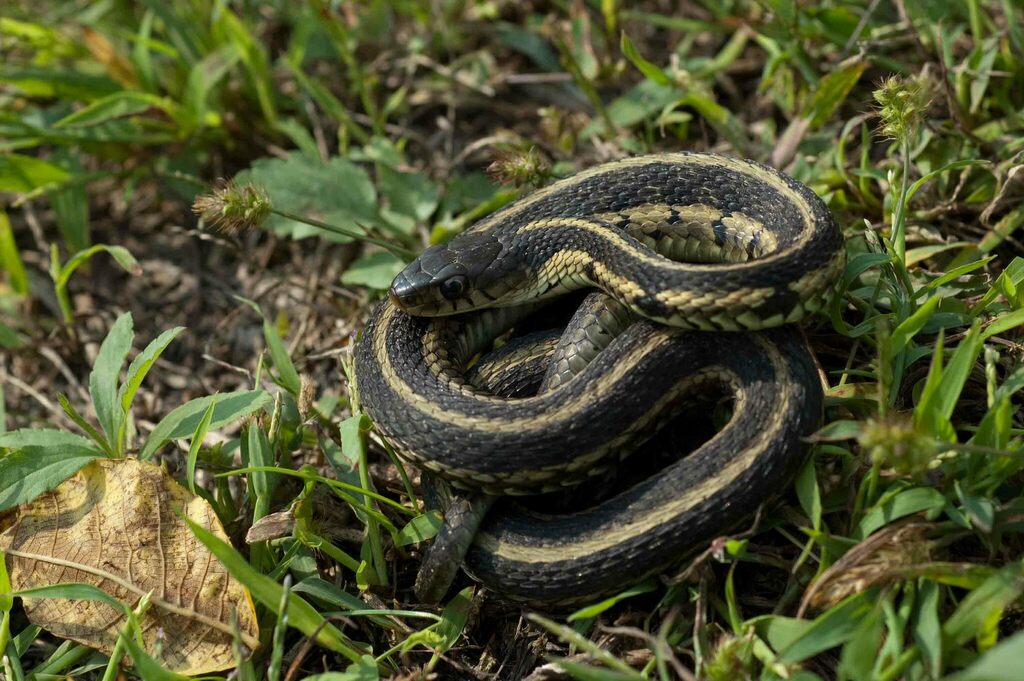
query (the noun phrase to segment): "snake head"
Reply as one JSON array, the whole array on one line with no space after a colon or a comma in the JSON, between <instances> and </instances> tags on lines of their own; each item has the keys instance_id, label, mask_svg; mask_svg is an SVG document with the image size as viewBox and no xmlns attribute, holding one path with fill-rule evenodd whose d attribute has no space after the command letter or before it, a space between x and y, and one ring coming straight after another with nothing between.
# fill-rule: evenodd
<instances>
[{"instance_id":1,"label":"snake head","mask_svg":"<svg viewBox=\"0 0 1024 681\"><path fill-rule=\"evenodd\" d=\"M506 255L505 248L499 240L490 235L465 233L445 244L430 247L398 274L388 293L395 304L410 314L424 316L444 315L503 304L503 298L524 276Z\"/></svg>"}]
</instances>

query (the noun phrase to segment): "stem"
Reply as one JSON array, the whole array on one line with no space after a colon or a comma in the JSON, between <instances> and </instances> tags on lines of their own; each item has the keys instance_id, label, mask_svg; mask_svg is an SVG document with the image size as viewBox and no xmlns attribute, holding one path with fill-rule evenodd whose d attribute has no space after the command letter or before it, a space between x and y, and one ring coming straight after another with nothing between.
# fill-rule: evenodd
<instances>
[{"instance_id":1,"label":"stem","mask_svg":"<svg viewBox=\"0 0 1024 681\"><path fill-rule=\"evenodd\" d=\"M75 644L62 652L59 656L50 659L43 665L32 671L37 677L50 674L56 675L79 661L92 654L93 650L81 644Z\"/></svg>"},{"instance_id":2,"label":"stem","mask_svg":"<svg viewBox=\"0 0 1024 681\"><path fill-rule=\"evenodd\" d=\"M73 311L66 287L68 281L61 276L63 268L61 263L57 244L52 243L50 253L50 269L49 273L54 284L54 290L62 317L66 327L70 330L73 337L75 333L74 326Z\"/></svg>"},{"instance_id":3,"label":"stem","mask_svg":"<svg viewBox=\"0 0 1024 681\"><path fill-rule=\"evenodd\" d=\"M878 681L894 681L899 678L908 665L915 661L920 654L918 648L915 646L904 651L890 667L882 672L878 677Z\"/></svg>"},{"instance_id":4,"label":"stem","mask_svg":"<svg viewBox=\"0 0 1024 681\"><path fill-rule=\"evenodd\" d=\"M415 255L413 251L369 235L364 232L358 232L310 218L277 209L271 208L270 212L281 217L303 223L320 229L377 245L400 257L411 257Z\"/></svg>"},{"instance_id":5,"label":"stem","mask_svg":"<svg viewBox=\"0 0 1024 681\"><path fill-rule=\"evenodd\" d=\"M941 446L950 450L966 453L994 456L1002 456L1019 459L1024 457L1024 453L1017 451L1004 450L990 447L975 445L968 443L952 443L940 441Z\"/></svg>"},{"instance_id":6,"label":"stem","mask_svg":"<svg viewBox=\"0 0 1024 681\"><path fill-rule=\"evenodd\" d=\"M403 464L393 447L387 441L382 439L383 446L387 455L396 468L402 481L406 493L415 509L421 512L425 512L425 507L419 501L415 494L411 481Z\"/></svg>"},{"instance_id":7,"label":"stem","mask_svg":"<svg viewBox=\"0 0 1024 681\"><path fill-rule=\"evenodd\" d=\"M10 609L3 610L3 616L0 620L0 657L6 655L7 644L9 640L10 628L10 623L11 613Z\"/></svg>"},{"instance_id":8,"label":"stem","mask_svg":"<svg viewBox=\"0 0 1024 681\"><path fill-rule=\"evenodd\" d=\"M128 617L124 625L121 630L109 659L102 681L115 681L119 674L120 670L120 662L124 655L126 646L125 639L131 637L140 617L148 610L150 603L148 596L144 596L134 611L134 617Z\"/></svg>"},{"instance_id":9,"label":"stem","mask_svg":"<svg viewBox=\"0 0 1024 681\"><path fill-rule=\"evenodd\" d=\"M373 570L380 585L384 586L388 585L388 579L379 527L376 520L368 514L366 518L367 534L373 562ZM371 482L369 476L366 440L366 433L360 429L358 437L359 443L358 450L358 468L360 484L366 490L371 489ZM376 509L376 505L368 495L364 495L364 502L366 506Z\"/></svg>"},{"instance_id":10,"label":"stem","mask_svg":"<svg viewBox=\"0 0 1024 681\"><path fill-rule=\"evenodd\" d=\"M903 165L898 199L894 208L892 237L895 254L906 269L906 231L905 227L906 217L906 206L910 183L908 182L910 171L910 135L908 134L902 139L901 150Z\"/></svg>"},{"instance_id":11,"label":"stem","mask_svg":"<svg viewBox=\"0 0 1024 681\"><path fill-rule=\"evenodd\" d=\"M863 511L872 504L877 493L877 489L880 472L880 466L872 462L872 466L868 474L866 482L867 486L862 493L857 495L854 502L855 504L851 517L851 527L854 527L860 521Z\"/></svg>"}]
</instances>

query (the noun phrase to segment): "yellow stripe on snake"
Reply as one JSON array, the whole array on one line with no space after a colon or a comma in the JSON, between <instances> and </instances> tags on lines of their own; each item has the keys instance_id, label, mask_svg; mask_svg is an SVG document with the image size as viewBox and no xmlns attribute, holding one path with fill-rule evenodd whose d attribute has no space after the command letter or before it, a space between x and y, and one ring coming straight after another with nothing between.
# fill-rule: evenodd
<instances>
[{"instance_id":1,"label":"yellow stripe on snake","mask_svg":"<svg viewBox=\"0 0 1024 681\"><path fill-rule=\"evenodd\" d=\"M595 167L541 189L483 220L448 243L429 248L395 279L388 298L376 308L356 350L356 378L364 410L405 459L462 489L499 496L548 492L583 483L616 466L695 399L724 394L732 399L732 415L724 427L696 449L656 473L584 509L565 513L539 513L502 499L483 522L465 558L465 569L489 588L509 598L538 603L577 601L625 587L700 549L747 518L766 501L786 490L804 458L800 437L816 429L822 406L821 384L813 358L795 324L824 307L845 264L842 236L826 206L809 188L759 163L705 154L664 154L628 159ZM547 300L582 289L601 289L609 302L594 302L571 321L561 342L545 341L550 365L530 378L535 395L508 397L515 390L489 388L466 377L471 364L514 331L534 330Z\"/></svg>"}]
</instances>

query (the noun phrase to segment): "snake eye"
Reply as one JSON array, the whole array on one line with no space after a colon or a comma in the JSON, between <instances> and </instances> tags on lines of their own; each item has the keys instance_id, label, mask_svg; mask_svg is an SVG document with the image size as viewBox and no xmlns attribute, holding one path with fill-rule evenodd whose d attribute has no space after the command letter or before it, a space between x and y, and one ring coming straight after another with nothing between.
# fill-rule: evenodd
<instances>
[{"instance_id":1,"label":"snake eye","mask_svg":"<svg viewBox=\"0 0 1024 681\"><path fill-rule=\"evenodd\" d=\"M463 293L466 287L466 278L460 275L456 275L448 278L440 286L440 291L443 297L448 300L454 300L459 298Z\"/></svg>"}]
</instances>

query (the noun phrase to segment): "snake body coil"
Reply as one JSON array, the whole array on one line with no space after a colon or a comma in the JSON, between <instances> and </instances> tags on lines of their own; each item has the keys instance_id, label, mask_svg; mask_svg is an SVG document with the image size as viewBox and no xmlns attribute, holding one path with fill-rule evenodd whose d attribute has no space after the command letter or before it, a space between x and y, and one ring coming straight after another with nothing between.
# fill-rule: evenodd
<instances>
[{"instance_id":1,"label":"snake body coil","mask_svg":"<svg viewBox=\"0 0 1024 681\"><path fill-rule=\"evenodd\" d=\"M537 514L504 501L492 509L466 559L466 569L491 588L511 598L535 602L570 601L613 590L664 567L748 517L760 504L786 487L802 461L800 437L816 428L823 398L814 363L797 330L781 327L821 308L844 264L841 235L826 207L807 187L757 163L701 154L670 154L630 159L593 168L523 198L445 244L428 249L394 281L390 299L377 307L356 350L356 375L364 408L405 458L463 488L501 495L550 491L585 481L623 459L693 398L717 389L733 397L732 417L722 430L694 451L653 476L586 510L560 515ZM500 335L522 324L542 299L585 286L601 288L638 318L594 347L591 360L537 395L510 400L474 386L465 378L468 365ZM748 333L688 333L683 329Z\"/></svg>"}]
</instances>

